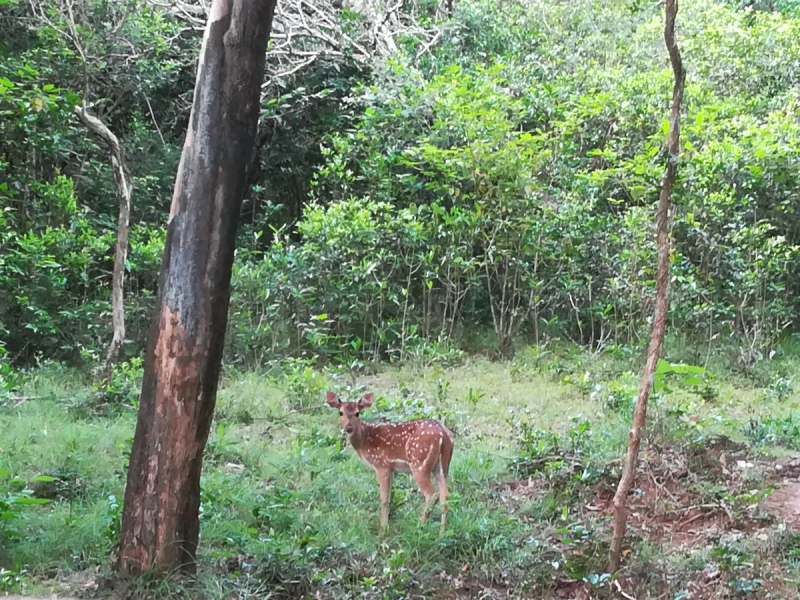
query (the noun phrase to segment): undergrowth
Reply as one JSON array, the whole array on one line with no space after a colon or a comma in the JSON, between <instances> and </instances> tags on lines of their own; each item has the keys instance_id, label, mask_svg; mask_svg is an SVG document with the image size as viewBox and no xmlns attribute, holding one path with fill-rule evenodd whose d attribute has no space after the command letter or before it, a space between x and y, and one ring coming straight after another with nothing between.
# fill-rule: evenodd
<instances>
[{"instance_id":1,"label":"undergrowth","mask_svg":"<svg viewBox=\"0 0 800 600\"><path fill-rule=\"evenodd\" d=\"M654 510L651 522L633 522L625 570L615 581L605 571L609 522L606 501L617 480L637 387L636 356L527 348L507 363L465 358L452 367L406 363L352 376L295 362L266 374L228 370L223 379L202 476L200 565L197 579L116 581L114 594L132 597L265 597L383 598L432 597L438 589L485 590L514 597L563 597L582 586L597 597L612 593L618 582L638 598L679 597L714 566L720 589L733 598L772 592L773 568L800 575L798 543L775 523L759 531L769 542L730 544L730 524L701 543L672 544L650 536L645 528L675 524L669 515L688 508L682 499L717 508L727 523L746 517L776 483L759 466L795 450L800 442L795 385L800 365L790 354L775 362L765 384L708 369L701 384L675 379L654 395L644 441L640 496L644 515ZM79 373L55 366L30 373L17 402L11 399L0 415L0 488L7 508L2 528L0 591L59 589L58 581L90 582L80 589L98 595L110 593L105 576L115 555L126 467L136 417L129 390L139 365L127 365L102 397ZM409 476L395 478L389 534L379 535L377 481L345 444L335 416L321 401L324 389L355 395L369 389L377 399L367 418L397 420L428 416L443 420L458 435L450 479L450 517L447 533L439 537L435 521L420 525L421 496ZM731 440L730 463L756 461L760 475L722 477L714 474L720 440ZM38 498L42 505L13 504L15 497Z\"/></svg>"}]
</instances>

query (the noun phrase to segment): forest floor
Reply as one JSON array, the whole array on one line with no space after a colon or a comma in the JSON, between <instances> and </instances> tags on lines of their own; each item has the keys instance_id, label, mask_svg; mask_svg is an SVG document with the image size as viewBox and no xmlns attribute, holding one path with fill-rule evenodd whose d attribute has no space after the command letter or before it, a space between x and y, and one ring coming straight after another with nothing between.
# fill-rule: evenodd
<instances>
[{"instance_id":1,"label":"forest floor","mask_svg":"<svg viewBox=\"0 0 800 600\"><path fill-rule=\"evenodd\" d=\"M97 392L74 371L52 366L34 373L23 389L0 408L0 471L11 472L0 484L9 494L29 484L34 496L51 500L48 504L25 506L0 529L0 593L143 598L590 598L666 599L797 598L800 590L800 398L792 384L800 381L800 359L790 354L748 374L725 372L694 386L675 381L652 401L630 516L623 569L615 579L605 574L612 502L637 384L636 359L574 353L560 358L528 351L509 363L470 358L451 366L386 366L354 377L360 388L375 392L377 401L365 418L406 419L425 415L444 419L457 436L450 480L450 519L446 535L438 536L438 508L427 524L418 523L422 500L411 478L401 475L395 481L389 534L379 535L377 480L342 442L336 414L323 403L323 389L343 389L354 381L302 368L272 376L228 370L221 385L217 413L207 451L202 486L200 564L197 579L114 581L109 571L117 539L126 460L134 428L134 410L128 401ZM54 481L33 481L42 474Z\"/></svg>"}]
</instances>

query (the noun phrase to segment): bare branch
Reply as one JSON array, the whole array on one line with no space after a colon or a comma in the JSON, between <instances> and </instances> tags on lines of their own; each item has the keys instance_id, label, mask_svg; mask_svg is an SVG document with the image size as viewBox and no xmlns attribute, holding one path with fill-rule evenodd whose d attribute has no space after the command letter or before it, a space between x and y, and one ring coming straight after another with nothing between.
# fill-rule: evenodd
<instances>
[{"instance_id":1,"label":"bare branch","mask_svg":"<svg viewBox=\"0 0 800 600\"><path fill-rule=\"evenodd\" d=\"M112 341L109 346L106 359L106 378L110 376L111 370L118 357L125 338L124 303L124 278L129 239L129 226L132 190L131 178L125 163L123 149L117 137L101 120L87 112L86 105L74 107L74 113L88 129L106 143L109 150L119 204L118 225L112 281L112 320L113 332Z\"/></svg>"},{"instance_id":2,"label":"bare branch","mask_svg":"<svg viewBox=\"0 0 800 600\"><path fill-rule=\"evenodd\" d=\"M282 0L277 8L270 47L267 52L267 78L261 89L265 93L273 86L309 67L322 58L338 62L350 60L362 65L369 65L375 60L391 56L398 51L398 38L403 37L416 37L421 45L416 58L429 52L441 39L444 26L422 27L412 15L401 12L403 0L388 5L384 0ZM192 28L201 28L206 21L208 6L203 0L149 0L152 4L187 22ZM352 22L355 31L344 32L341 19L343 6L353 12L362 15L362 22Z\"/></svg>"},{"instance_id":3,"label":"bare branch","mask_svg":"<svg viewBox=\"0 0 800 600\"><path fill-rule=\"evenodd\" d=\"M166 146L166 143L160 128L158 124L153 110L151 104L147 95L143 93L144 98L148 107L152 120L163 146Z\"/></svg>"}]
</instances>

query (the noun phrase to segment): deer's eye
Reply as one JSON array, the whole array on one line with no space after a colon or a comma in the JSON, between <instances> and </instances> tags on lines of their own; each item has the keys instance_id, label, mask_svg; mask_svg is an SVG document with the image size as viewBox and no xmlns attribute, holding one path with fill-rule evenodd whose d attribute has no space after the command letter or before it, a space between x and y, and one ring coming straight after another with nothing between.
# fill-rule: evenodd
<instances>
[{"instance_id":1,"label":"deer's eye","mask_svg":"<svg viewBox=\"0 0 800 600\"><path fill-rule=\"evenodd\" d=\"M343 412L341 411L339 411L340 416L343 416Z\"/></svg>"},{"instance_id":2,"label":"deer's eye","mask_svg":"<svg viewBox=\"0 0 800 600\"><path fill-rule=\"evenodd\" d=\"M358 417L360 416L360 412L357 412L355 416Z\"/></svg>"}]
</instances>

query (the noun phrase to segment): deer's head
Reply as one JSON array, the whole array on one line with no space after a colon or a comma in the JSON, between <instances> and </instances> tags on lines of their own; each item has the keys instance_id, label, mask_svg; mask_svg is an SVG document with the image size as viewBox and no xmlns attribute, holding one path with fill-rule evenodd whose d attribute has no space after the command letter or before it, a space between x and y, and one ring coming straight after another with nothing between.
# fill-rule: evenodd
<instances>
[{"instance_id":1,"label":"deer's head","mask_svg":"<svg viewBox=\"0 0 800 600\"><path fill-rule=\"evenodd\" d=\"M356 402L341 402L336 394L332 392L327 392L327 403L333 408L339 411L340 419L340 424L342 428L348 436L352 435L359 430L361 424L360 415L361 410L369 408L373 405L374 397L372 393L364 395L361 399Z\"/></svg>"}]
</instances>

